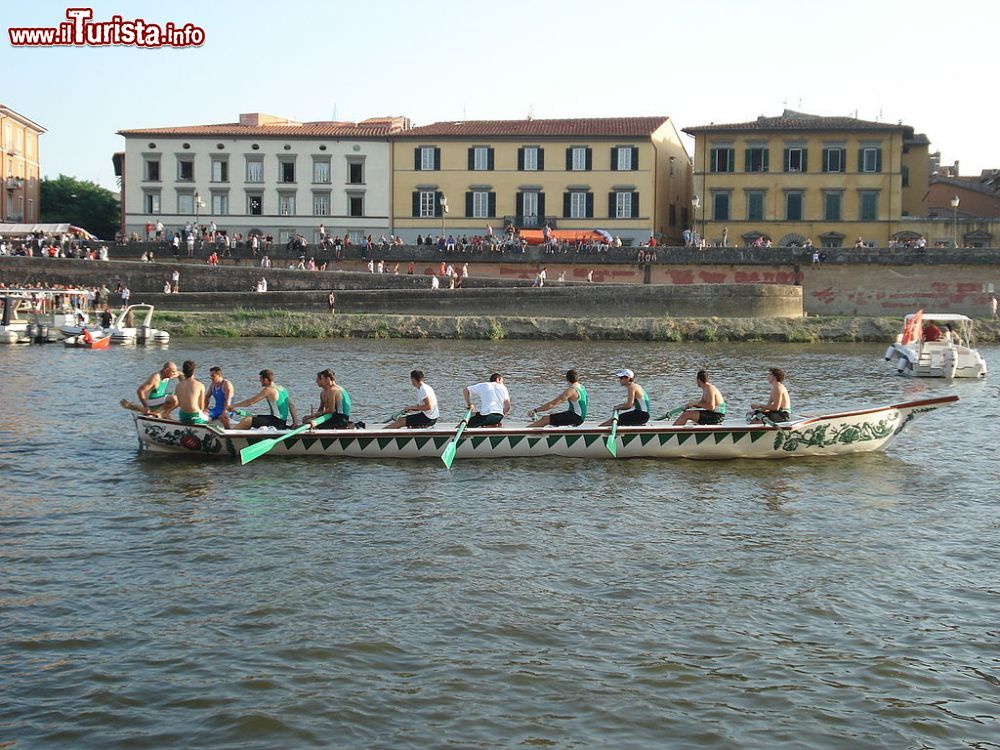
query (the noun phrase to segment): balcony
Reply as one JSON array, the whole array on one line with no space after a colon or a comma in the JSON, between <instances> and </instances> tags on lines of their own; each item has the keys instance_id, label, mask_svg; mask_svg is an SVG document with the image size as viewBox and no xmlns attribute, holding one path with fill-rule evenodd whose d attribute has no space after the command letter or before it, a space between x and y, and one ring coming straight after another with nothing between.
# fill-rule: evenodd
<instances>
[{"instance_id":1,"label":"balcony","mask_svg":"<svg viewBox=\"0 0 1000 750\"><path fill-rule=\"evenodd\" d=\"M503 217L504 225L511 224L519 228L535 229L540 228L547 224L552 229L557 228L557 217L553 216L523 215L512 215Z\"/></svg>"},{"instance_id":2,"label":"balcony","mask_svg":"<svg viewBox=\"0 0 1000 750\"><path fill-rule=\"evenodd\" d=\"M23 187L24 181L22 178L8 177L5 182L5 186L8 191L11 191L19 189Z\"/></svg>"}]
</instances>

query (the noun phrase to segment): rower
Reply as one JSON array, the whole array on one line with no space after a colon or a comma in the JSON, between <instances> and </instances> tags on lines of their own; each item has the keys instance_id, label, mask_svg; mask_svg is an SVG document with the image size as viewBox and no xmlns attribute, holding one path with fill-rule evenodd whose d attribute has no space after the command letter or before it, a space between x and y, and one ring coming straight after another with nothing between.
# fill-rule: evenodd
<instances>
[{"instance_id":1,"label":"rower","mask_svg":"<svg viewBox=\"0 0 1000 750\"><path fill-rule=\"evenodd\" d=\"M400 417L393 421L386 429L398 429L404 426L411 429L432 427L439 417L438 403L434 389L425 382L423 370L413 370L410 374L411 385L417 389L418 404L403 407Z\"/></svg>"},{"instance_id":2,"label":"rower","mask_svg":"<svg viewBox=\"0 0 1000 750\"><path fill-rule=\"evenodd\" d=\"M231 409L253 405L261 401L266 401L269 409L269 414L246 417L234 428L239 430L254 429L265 427L272 427L281 430L289 428L288 420L291 416L291 426L295 427L298 423L296 409L285 388L275 383L273 371L266 369L259 372L259 380L262 388L255 396L231 405Z\"/></svg>"},{"instance_id":3,"label":"rower","mask_svg":"<svg viewBox=\"0 0 1000 750\"><path fill-rule=\"evenodd\" d=\"M502 375L498 373L493 373L488 381L470 386L463 389L464 398L468 409L473 409L473 397L479 398L479 408L467 423L468 428L487 427L494 427L499 426L502 420L511 410L510 396Z\"/></svg>"},{"instance_id":4,"label":"rower","mask_svg":"<svg viewBox=\"0 0 1000 750\"><path fill-rule=\"evenodd\" d=\"M552 426L556 427L581 425L587 416L588 394L583 385L579 383L578 373L575 369L571 369L566 372L565 379L569 385L559 396L529 412L529 419L535 419L537 412L550 410L565 402L567 406L566 410L543 416L530 424L529 427L537 427Z\"/></svg>"},{"instance_id":5,"label":"rower","mask_svg":"<svg viewBox=\"0 0 1000 750\"><path fill-rule=\"evenodd\" d=\"M635 382L635 372L628 368L623 368L616 373L620 384L626 389L627 397L623 403L617 405L613 408L618 412L618 426L635 426L645 424L649 419L650 401L645 390ZM604 421L600 426L610 426L614 418Z\"/></svg>"},{"instance_id":6,"label":"rower","mask_svg":"<svg viewBox=\"0 0 1000 750\"><path fill-rule=\"evenodd\" d=\"M786 377L784 371L777 367L768 369L768 381L771 385L769 400L766 404L760 403L750 405L753 412L750 423L761 423L766 420L772 422L788 422L790 418L790 397L784 383Z\"/></svg>"},{"instance_id":7,"label":"rower","mask_svg":"<svg viewBox=\"0 0 1000 750\"><path fill-rule=\"evenodd\" d=\"M179 421L184 424L195 425L204 425L208 423L208 416L204 411L206 395L204 385L194 377L196 365L193 361L187 360L181 365L184 378L176 387L176 396L179 412Z\"/></svg>"},{"instance_id":8,"label":"rower","mask_svg":"<svg viewBox=\"0 0 1000 750\"><path fill-rule=\"evenodd\" d=\"M674 421L675 426L686 425L689 421L701 425L714 425L721 424L724 420L726 412L726 405L720 390L710 382L706 371L700 369L696 376L696 383L702 390L702 396L700 400L685 404L685 411Z\"/></svg>"},{"instance_id":9,"label":"rower","mask_svg":"<svg viewBox=\"0 0 1000 750\"><path fill-rule=\"evenodd\" d=\"M234 393L234 387L228 379L224 378L222 369L216 365L209 369L211 381L211 387L206 399L207 403L209 396L213 401L212 406L208 410L209 419L220 423L224 429L229 429L231 424L229 414Z\"/></svg>"},{"instance_id":10,"label":"rower","mask_svg":"<svg viewBox=\"0 0 1000 750\"><path fill-rule=\"evenodd\" d=\"M339 429L348 428L353 426L349 419L351 411L351 401L348 392L337 384L335 380L335 373L328 368L316 374L316 383L321 389L319 410L304 417L303 424L308 423L310 429L316 429L314 420L325 414L331 414L330 418L323 423L322 429Z\"/></svg>"},{"instance_id":11,"label":"rower","mask_svg":"<svg viewBox=\"0 0 1000 750\"><path fill-rule=\"evenodd\" d=\"M147 416L158 416L166 418L173 409L177 407L177 398L169 392L171 385L177 385L173 381L179 376L175 363L167 361L162 368L149 376L137 390L139 405L132 404L123 398L120 404L125 408L140 412Z\"/></svg>"}]
</instances>

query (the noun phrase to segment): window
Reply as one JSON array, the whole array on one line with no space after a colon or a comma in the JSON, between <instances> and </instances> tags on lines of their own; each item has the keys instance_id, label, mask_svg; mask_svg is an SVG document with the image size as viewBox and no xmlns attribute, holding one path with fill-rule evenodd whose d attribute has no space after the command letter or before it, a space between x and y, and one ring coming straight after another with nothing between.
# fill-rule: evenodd
<instances>
[{"instance_id":1,"label":"window","mask_svg":"<svg viewBox=\"0 0 1000 750\"><path fill-rule=\"evenodd\" d=\"M326 159L317 159L313 161L313 183L318 183L325 184L330 183L330 162Z\"/></svg>"},{"instance_id":2,"label":"window","mask_svg":"<svg viewBox=\"0 0 1000 750\"><path fill-rule=\"evenodd\" d=\"M469 149L469 169L473 171L485 171L493 169L493 149L489 147L473 147Z\"/></svg>"},{"instance_id":3,"label":"window","mask_svg":"<svg viewBox=\"0 0 1000 750\"><path fill-rule=\"evenodd\" d=\"M611 194L612 205L609 205L609 218L633 218L638 216L638 194L632 192L618 191Z\"/></svg>"},{"instance_id":4,"label":"window","mask_svg":"<svg viewBox=\"0 0 1000 750\"><path fill-rule=\"evenodd\" d=\"M860 191L859 195L860 213L860 220L865 221L876 221L878 218L878 191Z\"/></svg>"},{"instance_id":5,"label":"window","mask_svg":"<svg viewBox=\"0 0 1000 750\"><path fill-rule=\"evenodd\" d=\"M487 191L472 191L472 218L488 218L490 215L489 207L490 199L490 193Z\"/></svg>"},{"instance_id":6,"label":"window","mask_svg":"<svg viewBox=\"0 0 1000 750\"><path fill-rule=\"evenodd\" d=\"M710 171L719 173L730 172L734 172L734 149L731 147L713 147L710 152Z\"/></svg>"},{"instance_id":7,"label":"window","mask_svg":"<svg viewBox=\"0 0 1000 750\"><path fill-rule=\"evenodd\" d=\"M524 192L522 195L522 205L521 209L523 224L526 226L538 226L539 202L539 192L531 192Z\"/></svg>"},{"instance_id":8,"label":"window","mask_svg":"<svg viewBox=\"0 0 1000 750\"><path fill-rule=\"evenodd\" d=\"M147 159L144 163L144 180L149 181L160 181L160 163L159 159Z\"/></svg>"},{"instance_id":9,"label":"window","mask_svg":"<svg viewBox=\"0 0 1000 750\"><path fill-rule=\"evenodd\" d=\"M587 147L570 147L567 151L567 171L586 171L592 168L591 149Z\"/></svg>"},{"instance_id":10,"label":"window","mask_svg":"<svg viewBox=\"0 0 1000 750\"><path fill-rule=\"evenodd\" d=\"M213 215L224 215L228 214L228 195L224 193L213 193L211 201L211 211Z\"/></svg>"},{"instance_id":11,"label":"window","mask_svg":"<svg viewBox=\"0 0 1000 750\"><path fill-rule=\"evenodd\" d=\"M263 199L261 195L248 195L247 206L247 211L249 215L260 216L262 213Z\"/></svg>"},{"instance_id":12,"label":"window","mask_svg":"<svg viewBox=\"0 0 1000 750\"><path fill-rule=\"evenodd\" d=\"M363 196L359 195L353 195L349 197L349 215L352 217L360 217L364 216L363 203Z\"/></svg>"},{"instance_id":13,"label":"window","mask_svg":"<svg viewBox=\"0 0 1000 750\"><path fill-rule=\"evenodd\" d=\"M713 221L728 221L730 218L730 194L726 192L713 193Z\"/></svg>"},{"instance_id":14,"label":"window","mask_svg":"<svg viewBox=\"0 0 1000 750\"><path fill-rule=\"evenodd\" d=\"M20 128L15 131L16 133L16 140L15 153L21 153L23 149L23 145L24 131Z\"/></svg>"},{"instance_id":15,"label":"window","mask_svg":"<svg viewBox=\"0 0 1000 750\"><path fill-rule=\"evenodd\" d=\"M902 187L910 187L909 174L909 168L906 166L902 166L901 169Z\"/></svg>"},{"instance_id":16,"label":"window","mask_svg":"<svg viewBox=\"0 0 1000 750\"><path fill-rule=\"evenodd\" d=\"M630 171L638 169L638 148L632 147L614 147L612 150L612 170L623 171Z\"/></svg>"},{"instance_id":17,"label":"window","mask_svg":"<svg viewBox=\"0 0 1000 750\"><path fill-rule=\"evenodd\" d=\"M440 169L440 149L433 147L418 147L415 151L416 160L415 169L419 171L432 171Z\"/></svg>"},{"instance_id":18,"label":"window","mask_svg":"<svg viewBox=\"0 0 1000 750\"><path fill-rule=\"evenodd\" d=\"M746 193L747 205L747 221L762 221L764 218L764 213L765 191L749 191Z\"/></svg>"},{"instance_id":19,"label":"window","mask_svg":"<svg viewBox=\"0 0 1000 750\"><path fill-rule=\"evenodd\" d=\"M194 181L194 164L193 160L187 159L178 159L178 181Z\"/></svg>"},{"instance_id":20,"label":"window","mask_svg":"<svg viewBox=\"0 0 1000 750\"><path fill-rule=\"evenodd\" d=\"M569 218L588 218L588 193L580 191L569 192Z\"/></svg>"},{"instance_id":21,"label":"window","mask_svg":"<svg viewBox=\"0 0 1000 750\"><path fill-rule=\"evenodd\" d=\"M859 171L866 173L876 173L881 172L881 148L875 147L864 147L860 149L859 160Z\"/></svg>"},{"instance_id":22,"label":"window","mask_svg":"<svg viewBox=\"0 0 1000 750\"><path fill-rule=\"evenodd\" d=\"M296 198L294 193L279 193L279 201L278 199L279 213L282 216L294 216L296 213Z\"/></svg>"},{"instance_id":23,"label":"window","mask_svg":"<svg viewBox=\"0 0 1000 750\"><path fill-rule=\"evenodd\" d=\"M284 183L295 183L295 161L283 160L279 162L279 182Z\"/></svg>"},{"instance_id":24,"label":"window","mask_svg":"<svg viewBox=\"0 0 1000 750\"><path fill-rule=\"evenodd\" d=\"M193 193L178 193L177 198L177 206L178 214L185 215L190 215L195 213L195 202Z\"/></svg>"},{"instance_id":25,"label":"window","mask_svg":"<svg viewBox=\"0 0 1000 750\"><path fill-rule=\"evenodd\" d=\"M29 158L33 156L33 148L34 138L31 133L27 133L25 146L26 146L26 154ZM32 203L32 199L29 199L29 214L28 218L31 218L32 211L30 207Z\"/></svg>"},{"instance_id":26,"label":"window","mask_svg":"<svg viewBox=\"0 0 1000 750\"><path fill-rule=\"evenodd\" d=\"M768 172L769 168L769 149L765 147L748 147L745 151L745 172Z\"/></svg>"},{"instance_id":27,"label":"window","mask_svg":"<svg viewBox=\"0 0 1000 750\"><path fill-rule=\"evenodd\" d=\"M212 167L211 182L228 182L228 161L221 159L214 159L212 162Z\"/></svg>"},{"instance_id":28,"label":"window","mask_svg":"<svg viewBox=\"0 0 1000 750\"><path fill-rule=\"evenodd\" d=\"M419 196L419 217L433 217L437 215L436 209L437 207L437 195L436 191L420 191Z\"/></svg>"},{"instance_id":29,"label":"window","mask_svg":"<svg viewBox=\"0 0 1000 750\"><path fill-rule=\"evenodd\" d=\"M803 172L807 171L807 149L799 147L790 147L785 149L785 157L784 172Z\"/></svg>"},{"instance_id":30,"label":"window","mask_svg":"<svg viewBox=\"0 0 1000 750\"><path fill-rule=\"evenodd\" d=\"M521 164L520 169L524 171L537 171L540 169L539 162L539 157L541 149L537 147L526 147L521 149Z\"/></svg>"},{"instance_id":31,"label":"window","mask_svg":"<svg viewBox=\"0 0 1000 750\"><path fill-rule=\"evenodd\" d=\"M348 184L364 184L364 163L360 161L350 161L348 167Z\"/></svg>"},{"instance_id":32,"label":"window","mask_svg":"<svg viewBox=\"0 0 1000 750\"><path fill-rule=\"evenodd\" d=\"M144 210L146 214L157 214L161 213L160 202L160 193L146 193L144 196Z\"/></svg>"},{"instance_id":33,"label":"window","mask_svg":"<svg viewBox=\"0 0 1000 750\"><path fill-rule=\"evenodd\" d=\"M316 216L330 216L330 197L328 193L313 193L313 208L312 213Z\"/></svg>"},{"instance_id":34,"label":"window","mask_svg":"<svg viewBox=\"0 0 1000 750\"><path fill-rule=\"evenodd\" d=\"M786 192L786 220L791 221L801 221L803 216L803 194L800 192Z\"/></svg>"},{"instance_id":35,"label":"window","mask_svg":"<svg viewBox=\"0 0 1000 750\"><path fill-rule=\"evenodd\" d=\"M830 191L824 193L824 219L827 221L840 221L842 217L842 194L838 191Z\"/></svg>"},{"instance_id":36,"label":"window","mask_svg":"<svg viewBox=\"0 0 1000 750\"><path fill-rule=\"evenodd\" d=\"M263 163L262 159L247 159L247 165L246 182L251 183L263 183Z\"/></svg>"},{"instance_id":37,"label":"window","mask_svg":"<svg viewBox=\"0 0 1000 750\"><path fill-rule=\"evenodd\" d=\"M830 147L823 150L823 171L827 173L839 173L845 171L846 163L846 149L839 147Z\"/></svg>"}]
</instances>

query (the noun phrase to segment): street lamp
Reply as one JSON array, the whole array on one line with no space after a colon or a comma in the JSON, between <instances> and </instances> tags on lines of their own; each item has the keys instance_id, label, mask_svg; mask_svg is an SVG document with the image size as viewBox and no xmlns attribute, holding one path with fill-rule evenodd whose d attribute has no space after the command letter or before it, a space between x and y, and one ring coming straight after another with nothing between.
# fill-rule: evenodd
<instances>
[{"instance_id":1,"label":"street lamp","mask_svg":"<svg viewBox=\"0 0 1000 750\"><path fill-rule=\"evenodd\" d=\"M960 198L955 194L950 201L950 204L953 209L954 237L954 245L957 249L959 247L958 242L957 209L960 203Z\"/></svg>"},{"instance_id":2,"label":"street lamp","mask_svg":"<svg viewBox=\"0 0 1000 750\"><path fill-rule=\"evenodd\" d=\"M195 220L195 224L196 230L200 223L200 210L206 206L205 202L201 198L200 193L196 191L194 195L194 201L196 212Z\"/></svg>"},{"instance_id":3,"label":"street lamp","mask_svg":"<svg viewBox=\"0 0 1000 750\"><path fill-rule=\"evenodd\" d=\"M445 217L449 210L447 199L445 195L441 194L439 201L439 204L441 208L442 228L442 238L446 237L445 236Z\"/></svg>"},{"instance_id":4,"label":"street lamp","mask_svg":"<svg viewBox=\"0 0 1000 750\"><path fill-rule=\"evenodd\" d=\"M692 224L697 227L697 211L701 205L701 199L697 194L692 197L691 202L692 206L694 215ZM704 232L704 220L702 226L702 232ZM692 246L694 246L695 242L692 242Z\"/></svg>"}]
</instances>

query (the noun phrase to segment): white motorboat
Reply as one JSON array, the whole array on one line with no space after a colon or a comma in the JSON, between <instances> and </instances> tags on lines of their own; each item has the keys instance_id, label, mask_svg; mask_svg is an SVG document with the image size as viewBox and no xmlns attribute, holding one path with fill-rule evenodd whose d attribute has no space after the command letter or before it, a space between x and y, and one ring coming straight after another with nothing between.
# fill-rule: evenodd
<instances>
[{"instance_id":1,"label":"white motorboat","mask_svg":"<svg viewBox=\"0 0 1000 750\"><path fill-rule=\"evenodd\" d=\"M151 324L154 307L149 304L136 304L127 306L114 315L110 327L106 328L88 325L82 326L78 324L60 326L60 331L63 337L68 338L82 335L85 326L95 336L110 334L112 343L119 344L147 343L168 344L170 338L169 333L163 330L153 328ZM136 324L137 317L141 321Z\"/></svg>"},{"instance_id":2,"label":"white motorboat","mask_svg":"<svg viewBox=\"0 0 1000 750\"><path fill-rule=\"evenodd\" d=\"M919 377L967 378L979 378L987 376L987 367L983 358L973 345L973 321L965 315L950 313L926 313L921 310L905 317L902 331L886 351L884 357L895 365L898 374Z\"/></svg>"},{"instance_id":3,"label":"white motorboat","mask_svg":"<svg viewBox=\"0 0 1000 750\"><path fill-rule=\"evenodd\" d=\"M57 314L47 317L42 311L45 293L36 291L25 292L21 290L7 290L0 299L0 344L39 343L58 341L60 337L56 328L62 318Z\"/></svg>"}]
</instances>

